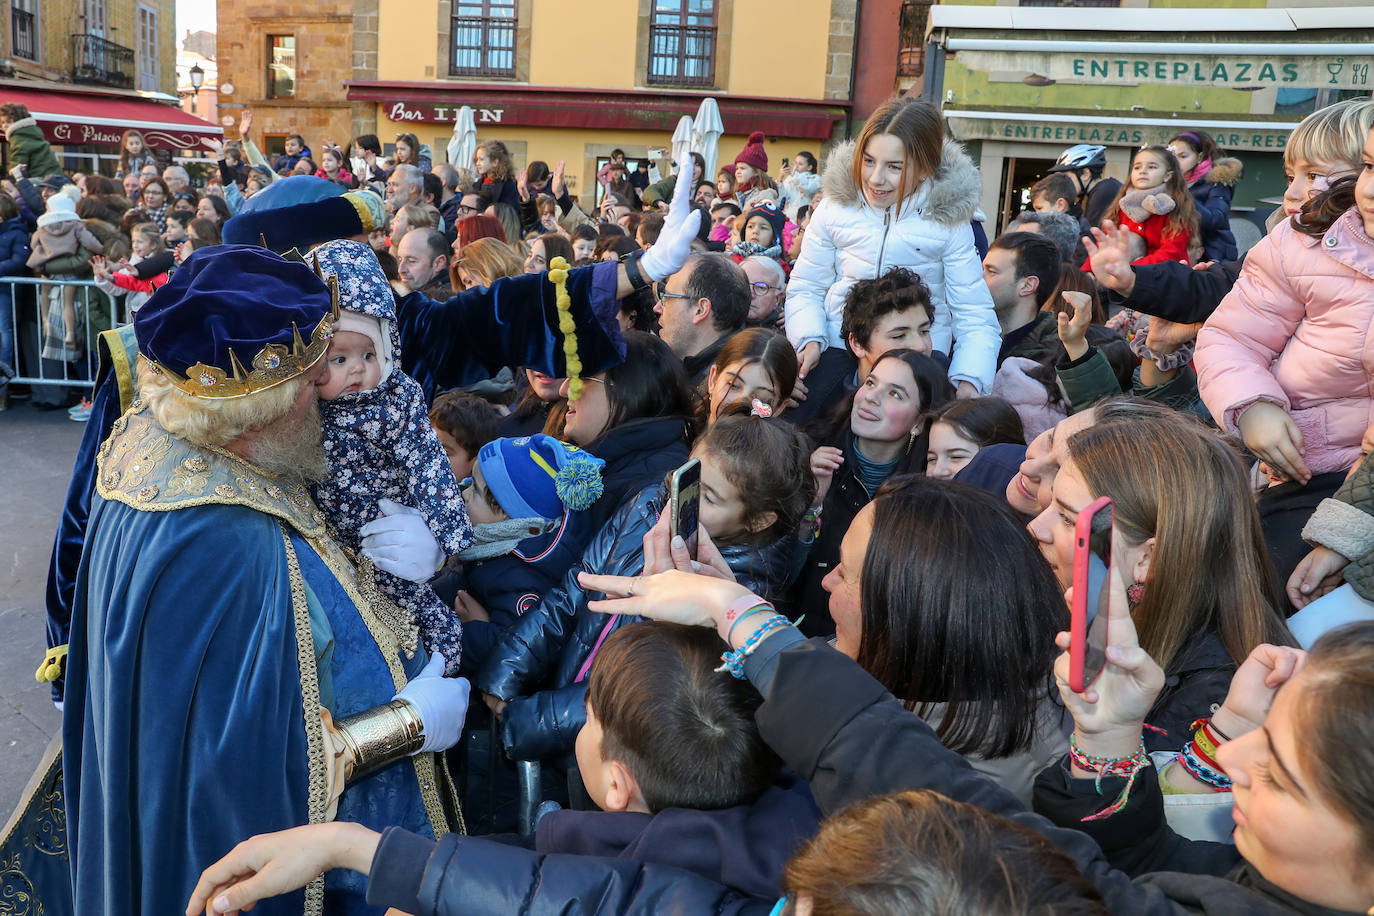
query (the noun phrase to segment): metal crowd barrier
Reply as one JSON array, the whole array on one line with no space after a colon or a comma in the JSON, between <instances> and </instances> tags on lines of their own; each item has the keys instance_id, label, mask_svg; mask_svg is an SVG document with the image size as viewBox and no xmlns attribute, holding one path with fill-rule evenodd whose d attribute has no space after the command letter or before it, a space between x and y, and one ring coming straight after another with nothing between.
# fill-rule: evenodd
<instances>
[{"instance_id":1,"label":"metal crowd barrier","mask_svg":"<svg viewBox=\"0 0 1374 916\"><path fill-rule=\"evenodd\" d=\"M12 384L49 385L83 389L91 387L97 367L96 339L100 333L122 323L123 297L112 299L100 291L93 280L62 280L26 277L0 277L0 291L8 294L9 302L4 308L8 311L12 330L7 347L0 344L0 361L9 366ZM66 346L69 335L48 342L54 355L44 359L45 314L56 304L59 313L64 313L68 295L75 308L76 325L79 329L74 346Z\"/></svg>"}]
</instances>

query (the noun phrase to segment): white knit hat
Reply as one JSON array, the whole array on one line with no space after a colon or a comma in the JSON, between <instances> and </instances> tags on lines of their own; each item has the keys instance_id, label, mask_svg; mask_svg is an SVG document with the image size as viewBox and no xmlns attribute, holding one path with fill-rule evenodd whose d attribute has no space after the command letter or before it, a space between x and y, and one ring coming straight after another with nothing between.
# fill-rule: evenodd
<instances>
[{"instance_id":1,"label":"white knit hat","mask_svg":"<svg viewBox=\"0 0 1374 916\"><path fill-rule=\"evenodd\" d=\"M41 227L60 222L80 220L75 211L75 204L69 196L55 192L47 201L47 207L44 213L37 217L37 225Z\"/></svg>"}]
</instances>

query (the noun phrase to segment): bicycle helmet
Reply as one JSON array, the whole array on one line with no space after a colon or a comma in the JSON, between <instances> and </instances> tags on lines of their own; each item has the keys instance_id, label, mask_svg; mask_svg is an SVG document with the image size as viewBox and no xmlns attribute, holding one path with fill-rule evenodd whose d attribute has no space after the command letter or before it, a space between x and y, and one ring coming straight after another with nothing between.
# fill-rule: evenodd
<instances>
[{"instance_id":1,"label":"bicycle helmet","mask_svg":"<svg viewBox=\"0 0 1374 916\"><path fill-rule=\"evenodd\" d=\"M1100 145L1078 144L1067 149L1059 156L1054 166L1048 170L1051 172L1076 171L1086 168L1100 170L1106 166L1105 147Z\"/></svg>"}]
</instances>

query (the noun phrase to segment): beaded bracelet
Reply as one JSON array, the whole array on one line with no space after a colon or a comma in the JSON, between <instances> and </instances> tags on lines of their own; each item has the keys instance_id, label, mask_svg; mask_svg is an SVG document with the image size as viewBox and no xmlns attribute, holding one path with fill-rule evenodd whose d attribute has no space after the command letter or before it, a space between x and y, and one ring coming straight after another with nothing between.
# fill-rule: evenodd
<instances>
[{"instance_id":1,"label":"beaded bracelet","mask_svg":"<svg viewBox=\"0 0 1374 916\"><path fill-rule=\"evenodd\" d=\"M1096 774L1095 786L1099 795L1102 791L1101 782L1103 775L1125 778L1128 783L1112 804L1098 813L1082 817L1082 821L1105 819L1123 808L1126 804L1135 781L1140 772L1152 765L1142 737L1136 751L1131 757L1113 758L1086 754L1079 747L1076 734L1071 735L1070 756L1073 764L1082 770Z\"/></svg>"},{"instance_id":2,"label":"beaded bracelet","mask_svg":"<svg viewBox=\"0 0 1374 916\"><path fill-rule=\"evenodd\" d=\"M728 671L734 677L742 680L746 678L743 666L746 659L754 653L765 636L777 630L792 625L783 615L774 615L766 620L741 646L738 650L724 652L721 657L722 665L714 670L718 672Z\"/></svg>"}]
</instances>

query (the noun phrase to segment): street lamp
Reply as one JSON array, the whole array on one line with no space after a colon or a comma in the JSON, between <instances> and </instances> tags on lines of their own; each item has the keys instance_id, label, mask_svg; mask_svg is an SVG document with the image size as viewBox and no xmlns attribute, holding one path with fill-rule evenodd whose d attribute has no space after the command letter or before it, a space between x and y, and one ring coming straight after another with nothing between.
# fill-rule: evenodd
<instances>
[{"instance_id":1,"label":"street lamp","mask_svg":"<svg viewBox=\"0 0 1374 916\"><path fill-rule=\"evenodd\" d=\"M198 93L204 82L204 71L197 62L190 68L189 75L190 81L193 89L192 104L192 113L194 116L197 112Z\"/></svg>"}]
</instances>

